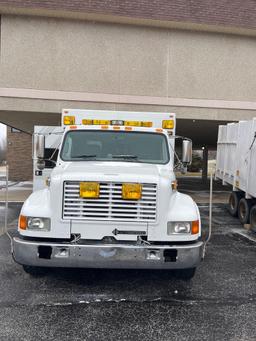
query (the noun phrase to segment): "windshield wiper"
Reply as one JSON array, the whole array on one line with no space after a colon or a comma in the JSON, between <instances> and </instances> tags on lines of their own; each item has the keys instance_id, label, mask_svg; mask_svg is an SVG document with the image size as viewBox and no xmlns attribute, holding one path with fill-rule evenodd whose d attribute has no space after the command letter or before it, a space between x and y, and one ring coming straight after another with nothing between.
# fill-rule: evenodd
<instances>
[{"instance_id":1,"label":"windshield wiper","mask_svg":"<svg viewBox=\"0 0 256 341\"><path fill-rule=\"evenodd\" d=\"M120 159L118 158L123 159L136 159L139 157L135 155L112 155L112 158L115 158Z\"/></svg>"},{"instance_id":2,"label":"windshield wiper","mask_svg":"<svg viewBox=\"0 0 256 341\"><path fill-rule=\"evenodd\" d=\"M74 158L85 158L83 159L89 158L93 158L97 156L95 155L91 154L93 155L84 154L82 155L75 155L71 157Z\"/></svg>"}]
</instances>

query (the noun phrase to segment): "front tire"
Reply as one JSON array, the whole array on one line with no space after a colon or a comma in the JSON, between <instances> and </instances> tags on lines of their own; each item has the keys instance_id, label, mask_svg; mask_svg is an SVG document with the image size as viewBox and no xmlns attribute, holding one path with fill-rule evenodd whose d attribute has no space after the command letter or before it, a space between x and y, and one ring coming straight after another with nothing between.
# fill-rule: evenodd
<instances>
[{"instance_id":1,"label":"front tire","mask_svg":"<svg viewBox=\"0 0 256 341\"><path fill-rule=\"evenodd\" d=\"M177 270L177 277L180 279L185 280L189 280L193 278L195 274L196 270L196 268L188 268L186 269L181 269Z\"/></svg>"},{"instance_id":2,"label":"front tire","mask_svg":"<svg viewBox=\"0 0 256 341\"><path fill-rule=\"evenodd\" d=\"M23 270L30 275L34 277L41 277L45 275L46 275L48 269L43 267L39 267L33 266L23 265Z\"/></svg>"}]
</instances>

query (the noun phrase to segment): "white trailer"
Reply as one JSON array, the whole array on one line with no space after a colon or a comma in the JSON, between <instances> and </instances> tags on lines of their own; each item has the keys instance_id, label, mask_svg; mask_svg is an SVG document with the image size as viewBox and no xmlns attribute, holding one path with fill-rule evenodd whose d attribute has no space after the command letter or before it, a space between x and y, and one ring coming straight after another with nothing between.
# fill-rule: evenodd
<instances>
[{"instance_id":1,"label":"white trailer","mask_svg":"<svg viewBox=\"0 0 256 341\"><path fill-rule=\"evenodd\" d=\"M216 177L222 180L224 184L228 184L232 186L232 191L229 198L229 210L231 215L238 216L242 224L246 224L250 223L252 230L256 231L256 146L256 118L249 121L241 121L237 123L230 123L224 126L219 126L217 154L216 173Z\"/></svg>"},{"instance_id":2,"label":"white trailer","mask_svg":"<svg viewBox=\"0 0 256 341\"><path fill-rule=\"evenodd\" d=\"M123 112L68 109L62 112L62 127L35 127L34 142L34 191L24 204L21 211L18 228L19 236L13 239L13 255L15 260L24 266L24 270L32 274L46 267L138 268L163 269L178 269L183 277L191 278L202 257L203 245L201 238L201 222L198 207L191 197L177 192L174 157L176 114L164 113ZM178 168L186 167L191 160L192 152L192 142L183 137L183 156Z\"/></svg>"}]
</instances>

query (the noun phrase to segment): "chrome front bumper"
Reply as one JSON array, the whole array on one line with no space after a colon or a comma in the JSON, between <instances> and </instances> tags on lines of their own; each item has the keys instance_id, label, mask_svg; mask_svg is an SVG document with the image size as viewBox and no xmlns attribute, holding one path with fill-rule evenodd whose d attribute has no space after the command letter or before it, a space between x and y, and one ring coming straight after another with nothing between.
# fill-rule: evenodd
<instances>
[{"instance_id":1,"label":"chrome front bumper","mask_svg":"<svg viewBox=\"0 0 256 341\"><path fill-rule=\"evenodd\" d=\"M203 242L199 241L192 244L167 246L150 246L115 244L79 244L43 242L25 240L18 238L13 238L13 256L15 261L23 265L50 267L64 267L87 268L115 268L168 269L178 269L195 267L200 263L202 252Z\"/></svg>"}]
</instances>

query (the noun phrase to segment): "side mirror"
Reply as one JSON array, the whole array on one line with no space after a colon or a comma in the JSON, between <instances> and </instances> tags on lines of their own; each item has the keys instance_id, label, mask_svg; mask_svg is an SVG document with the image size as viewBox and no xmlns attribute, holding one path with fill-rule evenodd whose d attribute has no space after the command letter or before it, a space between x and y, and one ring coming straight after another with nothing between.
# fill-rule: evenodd
<instances>
[{"instance_id":1,"label":"side mirror","mask_svg":"<svg viewBox=\"0 0 256 341\"><path fill-rule=\"evenodd\" d=\"M188 140L183 140L182 143L182 163L186 165L190 164L192 161L192 141Z\"/></svg>"},{"instance_id":2,"label":"side mirror","mask_svg":"<svg viewBox=\"0 0 256 341\"><path fill-rule=\"evenodd\" d=\"M34 152L33 153L34 159L42 159L44 158L45 148L45 136L40 134L36 134L34 135L33 144L33 148Z\"/></svg>"},{"instance_id":3,"label":"side mirror","mask_svg":"<svg viewBox=\"0 0 256 341\"><path fill-rule=\"evenodd\" d=\"M36 164L37 168L37 169L42 170L45 168L46 164L44 160L42 159L38 159Z\"/></svg>"}]
</instances>

